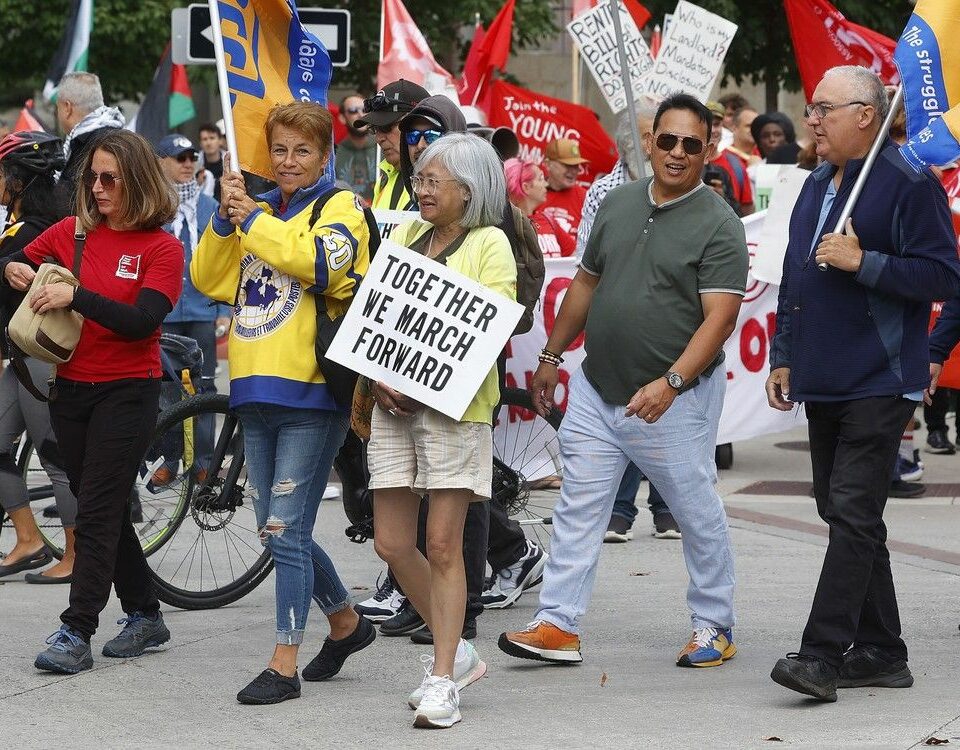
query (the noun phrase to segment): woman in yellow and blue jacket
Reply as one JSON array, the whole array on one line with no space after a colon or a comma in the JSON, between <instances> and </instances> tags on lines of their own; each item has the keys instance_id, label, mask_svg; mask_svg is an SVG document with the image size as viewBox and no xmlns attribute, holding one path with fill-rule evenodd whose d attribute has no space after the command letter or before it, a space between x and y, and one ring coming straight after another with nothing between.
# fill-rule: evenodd
<instances>
[{"instance_id":1,"label":"woman in yellow and blue jacket","mask_svg":"<svg viewBox=\"0 0 960 750\"><path fill-rule=\"evenodd\" d=\"M202 294L234 304L234 318L229 343L231 405L242 421L248 473L257 494L254 503L261 542L270 549L276 566L277 643L268 667L236 696L241 703L275 703L301 695L297 661L311 599L317 602L331 625L319 655L302 671L305 680L323 680L337 674L348 656L370 644L376 635L370 623L357 615L329 556L313 541L312 532L332 461L344 440L350 415L336 403L315 358L318 295L323 295L329 315L335 319L345 312L369 264L369 233L359 201L351 192L338 192L327 199L317 221L310 226L315 201L335 189L327 169L332 141L332 119L324 106L300 102L275 107L266 121L265 131L277 188L255 202L245 192L242 177L225 163L220 208L201 238L191 263L191 279Z\"/></svg>"}]
</instances>

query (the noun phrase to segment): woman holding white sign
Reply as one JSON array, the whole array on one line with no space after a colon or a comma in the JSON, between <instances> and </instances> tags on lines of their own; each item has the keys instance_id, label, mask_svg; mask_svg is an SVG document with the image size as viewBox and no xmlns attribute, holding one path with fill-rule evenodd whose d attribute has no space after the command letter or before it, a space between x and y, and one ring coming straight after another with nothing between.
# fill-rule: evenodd
<instances>
[{"instance_id":1,"label":"woman holding white sign","mask_svg":"<svg viewBox=\"0 0 960 750\"><path fill-rule=\"evenodd\" d=\"M448 727L460 721L459 690L481 677L487 669L471 644L461 639L466 601L466 582L462 551L463 529L469 503L489 499L492 482L492 413L499 399L498 375L494 364L459 422L420 404L379 382L373 389L378 407L374 409L368 457L375 508L375 540L377 552L389 565L418 612L423 616L434 637L434 657L423 657L426 674L420 687L408 699L416 710L415 727ZM474 136L452 133L439 138L418 158L411 184L417 195L423 220L399 226L390 239L420 252L512 300L516 297L516 264L507 237L497 226L504 213L506 190L501 163L490 143ZM417 550L417 523L422 494L430 497L427 525L427 557Z\"/></svg>"}]
</instances>

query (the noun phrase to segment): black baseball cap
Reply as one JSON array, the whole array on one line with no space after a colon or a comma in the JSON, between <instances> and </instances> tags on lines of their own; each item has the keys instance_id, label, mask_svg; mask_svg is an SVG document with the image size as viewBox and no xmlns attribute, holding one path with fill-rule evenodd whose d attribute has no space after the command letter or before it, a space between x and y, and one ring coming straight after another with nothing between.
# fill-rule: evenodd
<instances>
[{"instance_id":1,"label":"black baseball cap","mask_svg":"<svg viewBox=\"0 0 960 750\"><path fill-rule=\"evenodd\" d=\"M387 85L374 96L364 100L364 115L354 123L355 127L361 127L372 126L381 127L394 124L410 111L422 100L430 96L429 92L420 85L401 79Z\"/></svg>"}]
</instances>

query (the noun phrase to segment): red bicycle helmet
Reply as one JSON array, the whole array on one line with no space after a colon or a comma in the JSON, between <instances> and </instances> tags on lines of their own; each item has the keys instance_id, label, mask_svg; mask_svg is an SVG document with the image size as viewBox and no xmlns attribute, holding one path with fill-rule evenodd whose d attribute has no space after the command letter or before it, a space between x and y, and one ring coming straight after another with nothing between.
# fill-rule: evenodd
<instances>
[{"instance_id":1,"label":"red bicycle helmet","mask_svg":"<svg viewBox=\"0 0 960 750\"><path fill-rule=\"evenodd\" d=\"M0 164L20 166L29 171L43 174L63 168L65 162L61 140L55 136L39 131L16 131L0 139Z\"/></svg>"}]
</instances>

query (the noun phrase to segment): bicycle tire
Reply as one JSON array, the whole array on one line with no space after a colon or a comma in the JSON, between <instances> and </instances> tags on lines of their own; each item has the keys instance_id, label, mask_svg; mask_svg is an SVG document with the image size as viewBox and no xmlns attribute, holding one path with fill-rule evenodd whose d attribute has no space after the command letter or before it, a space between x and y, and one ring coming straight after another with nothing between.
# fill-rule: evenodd
<instances>
[{"instance_id":1,"label":"bicycle tire","mask_svg":"<svg viewBox=\"0 0 960 750\"><path fill-rule=\"evenodd\" d=\"M245 472L242 442L235 439L242 429L229 407L229 397L219 394L200 394L181 401L161 413L147 457L155 463L161 459L152 452L173 446L174 453L180 447L182 453L177 459L177 477L187 488L188 502L181 507L162 550L147 560L157 596L162 602L181 609L197 610L218 608L237 601L255 589L273 570L273 561L268 550L260 545L254 518L252 527L239 525L241 534L231 527L238 512L242 507L245 521L252 518L252 499L243 496L240 478ZM186 457L195 453L191 439L197 417L212 416L216 426L214 443L221 458L216 472L211 471L207 483L197 481L194 463ZM205 553L211 567L215 566L203 534L221 532L231 576L229 582L222 584L213 572L213 589L203 586L203 562ZM244 555L238 542L250 551L244 570L238 576L233 567L231 548L238 557ZM168 555L178 546L187 549L184 557L173 570L164 566ZM202 545L199 582L190 578L198 545ZM178 573L187 560L186 555L192 555L189 567L183 581L178 578ZM179 541L190 531L198 529L197 542ZM165 454L163 466L168 464L171 457ZM229 436L223 432L224 426L230 429Z\"/></svg>"}]
</instances>

